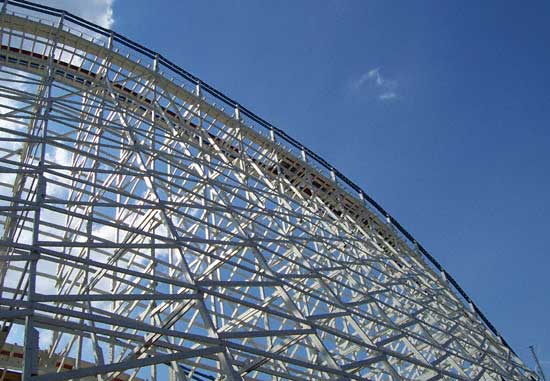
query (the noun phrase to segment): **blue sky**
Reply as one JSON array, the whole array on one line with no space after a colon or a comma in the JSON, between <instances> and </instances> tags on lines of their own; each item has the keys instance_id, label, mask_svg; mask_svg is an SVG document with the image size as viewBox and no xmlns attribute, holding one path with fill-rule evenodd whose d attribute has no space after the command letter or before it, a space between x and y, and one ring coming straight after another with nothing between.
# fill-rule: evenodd
<instances>
[{"instance_id":1,"label":"blue sky","mask_svg":"<svg viewBox=\"0 0 550 381\"><path fill-rule=\"evenodd\" d=\"M224 92L313 149L368 192L392 214L448 269L525 361L532 364L527 345L535 344L546 371L550 373L549 283L550 177L550 52L548 48L550 3L542 1L521 2L491 1L480 2L436 1L408 2L378 1L232 1L124 1L94 0L108 12L93 16L110 25L108 10L112 11L113 29L153 49Z\"/></svg>"}]
</instances>

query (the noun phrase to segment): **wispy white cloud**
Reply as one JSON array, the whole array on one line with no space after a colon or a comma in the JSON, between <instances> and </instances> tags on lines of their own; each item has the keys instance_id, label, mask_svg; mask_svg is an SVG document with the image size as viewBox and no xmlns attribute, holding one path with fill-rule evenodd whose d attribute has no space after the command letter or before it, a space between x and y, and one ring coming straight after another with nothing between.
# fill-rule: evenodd
<instances>
[{"instance_id":1,"label":"wispy white cloud","mask_svg":"<svg viewBox=\"0 0 550 381\"><path fill-rule=\"evenodd\" d=\"M39 0L38 3L65 10L94 23L107 28L111 28L114 23L113 8L113 0L88 0L84 1L70 0Z\"/></svg>"},{"instance_id":2,"label":"wispy white cloud","mask_svg":"<svg viewBox=\"0 0 550 381\"><path fill-rule=\"evenodd\" d=\"M364 73L352 82L352 89L357 92L365 92L373 96L382 101L388 101L398 97L397 91L398 85L397 81L389 79L381 74L380 68L374 68Z\"/></svg>"},{"instance_id":3,"label":"wispy white cloud","mask_svg":"<svg viewBox=\"0 0 550 381\"><path fill-rule=\"evenodd\" d=\"M395 92L389 91L390 92L385 92L379 95L379 99L384 100L388 100L393 99L397 97L397 95Z\"/></svg>"}]
</instances>

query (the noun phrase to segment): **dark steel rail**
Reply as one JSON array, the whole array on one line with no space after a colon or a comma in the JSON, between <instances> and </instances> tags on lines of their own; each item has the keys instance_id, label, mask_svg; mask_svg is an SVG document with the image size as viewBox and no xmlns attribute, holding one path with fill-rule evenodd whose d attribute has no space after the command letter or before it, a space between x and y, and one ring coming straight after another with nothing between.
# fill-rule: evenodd
<instances>
[{"instance_id":1,"label":"dark steel rail","mask_svg":"<svg viewBox=\"0 0 550 381\"><path fill-rule=\"evenodd\" d=\"M169 60L162 55L116 32L85 20L66 11L44 5L36 4L26 0L3 0L3 11L8 4L40 13L56 17L62 17L64 21L69 21L100 35L106 37L151 59L187 80L200 86L202 92L206 92L228 106L239 109L240 114L245 116L256 123L267 131L271 131L279 138L294 148L302 151L322 167L333 174L351 189L355 191L376 211L397 229L406 239L412 248L418 250L447 280L461 297L469 304L484 323L503 343L509 350L517 356L515 352L507 342L459 284L427 250L393 217L379 204L362 189L330 164L320 156L281 130L229 97Z\"/></svg>"}]
</instances>

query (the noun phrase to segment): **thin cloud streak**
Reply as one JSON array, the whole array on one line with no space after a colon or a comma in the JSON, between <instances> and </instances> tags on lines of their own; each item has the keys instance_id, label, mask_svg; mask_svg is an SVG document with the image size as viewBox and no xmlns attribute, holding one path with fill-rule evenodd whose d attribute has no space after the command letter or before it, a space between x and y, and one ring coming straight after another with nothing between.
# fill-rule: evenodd
<instances>
[{"instance_id":1,"label":"thin cloud streak","mask_svg":"<svg viewBox=\"0 0 550 381\"><path fill-rule=\"evenodd\" d=\"M398 95L396 90L398 86L397 81L389 79L381 75L380 68L374 68L362 74L352 85L353 89L357 92L364 92L373 93L376 98L382 101L387 101L395 99Z\"/></svg>"}]
</instances>

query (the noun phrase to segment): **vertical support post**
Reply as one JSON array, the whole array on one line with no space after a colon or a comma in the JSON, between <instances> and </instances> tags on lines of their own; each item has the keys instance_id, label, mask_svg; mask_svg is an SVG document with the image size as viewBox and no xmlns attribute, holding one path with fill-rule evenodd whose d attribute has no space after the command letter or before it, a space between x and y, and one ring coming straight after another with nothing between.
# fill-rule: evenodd
<instances>
[{"instance_id":1,"label":"vertical support post","mask_svg":"<svg viewBox=\"0 0 550 381\"><path fill-rule=\"evenodd\" d=\"M201 114L200 101L202 94L201 82L197 80L196 88L196 90L195 88L197 98L198 98L196 106L198 119L198 125L200 131L202 129L203 121L203 115ZM199 137L202 145L202 134L199 134Z\"/></svg>"},{"instance_id":2,"label":"vertical support post","mask_svg":"<svg viewBox=\"0 0 550 381\"><path fill-rule=\"evenodd\" d=\"M240 115L240 109L238 104L236 104L235 107L235 118L238 122L239 121L241 120Z\"/></svg>"},{"instance_id":3,"label":"vertical support post","mask_svg":"<svg viewBox=\"0 0 550 381\"><path fill-rule=\"evenodd\" d=\"M157 155L156 140L156 126L155 109L152 105L151 109L151 125L150 129L151 133L152 156L151 161L151 169L153 173L156 172L156 159ZM152 104L153 106L157 101L157 86L158 64L158 54L156 54L153 63L154 78L152 83L153 89L153 100ZM151 246L151 260L152 262L151 267L152 275L156 277L157 271L157 266L158 262L156 257L157 253L155 249L156 245L155 239L153 236L150 240ZM154 364L150 366L151 378L153 381L157 379L157 365ZM157 280L152 280L150 284L150 292L156 294L158 285ZM156 300L152 299L150 303L151 310L155 309L157 305ZM151 316L151 325L156 326L156 321L155 316ZM154 357L155 351L152 346L150 355Z\"/></svg>"},{"instance_id":4,"label":"vertical support post","mask_svg":"<svg viewBox=\"0 0 550 381\"><path fill-rule=\"evenodd\" d=\"M198 80L195 88L196 94L196 95L200 100L201 94L201 82L199 81Z\"/></svg>"},{"instance_id":5,"label":"vertical support post","mask_svg":"<svg viewBox=\"0 0 550 381\"><path fill-rule=\"evenodd\" d=\"M124 209L120 207L122 198L120 192L117 192L116 197L117 206L115 212L115 222L117 222L116 229L116 242L117 244L121 242L121 236L119 220ZM109 34L107 46L108 52L105 62L105 81L109 80L110 59L113 48L113 34L112 30ZM118 277L118 273L114 271L111 278L111 291L115 293L119 285L117 281ZM116 355L116 347L114 343L109 343L109 361L114 363ZM119 148L119 159L122 163L123 157L124 145L121 137ZM121 174L116 174L116 186L121 187L123 182ZM117 311L119 304L116 300L113 300L111 307L113 312ZM113 324L109 327L113 330L116 330L116 325ZM114 264L118 267L118 260L116 260Z\"/></svg>"},{"instance_id":6,"label":"vertical support post","mask_svg":"<svg viewBox=\"0 0 550 381\"><path fill-rule=\"evenodd\" d=\"M359 197L364 207L366 201L365 198L365 196L362 190L359 193Z\"/></svg>"},{"instance_id":7,"label":"vertical support post","mask_svg":"<svg viewBox=\"0 0 550 381\"><path fill-rule=\"evenodd\" d=\"M235 136L237 140L239 149L239 153L240 159L238 163L239 166L244 172L245 168L245 154L244 137L242 132L241 123L240 109L239 104L235 104L235 119L237 122L237 126L235 130Z\"/></svg>"},{"instance_id":8,"label":"vertical support post","mask_svg":"<svg viewBox=\"0 0 550 381\"><path fill-rule=\"evenodd\" d=\"M39 246L40 230L41 209L46 193L47 184L44 176L46 152L46 147L48 135L48 125L49 115L52 109L52 93L51 88L54 74L53 61L57 45L58 33L62 30L65 13L61 13L57 33L52 42L52 46L48 60L48 70L46 78L43 79L43 87L40 96L43 100L46 96L45 106L37 110L36 117L41 123L41 135L39 140L40 148L40 153L37 171L36 202L32 232L32 243L31 258L29 262L27 290L27 300L32 310L31 314L27 315L25 319L24 340L24 351L22 381L29 381L31 377L38 374L39 333L34 326L34 308L36 289L37 266L41 251Z\"/></svg>"}]
</instances>

